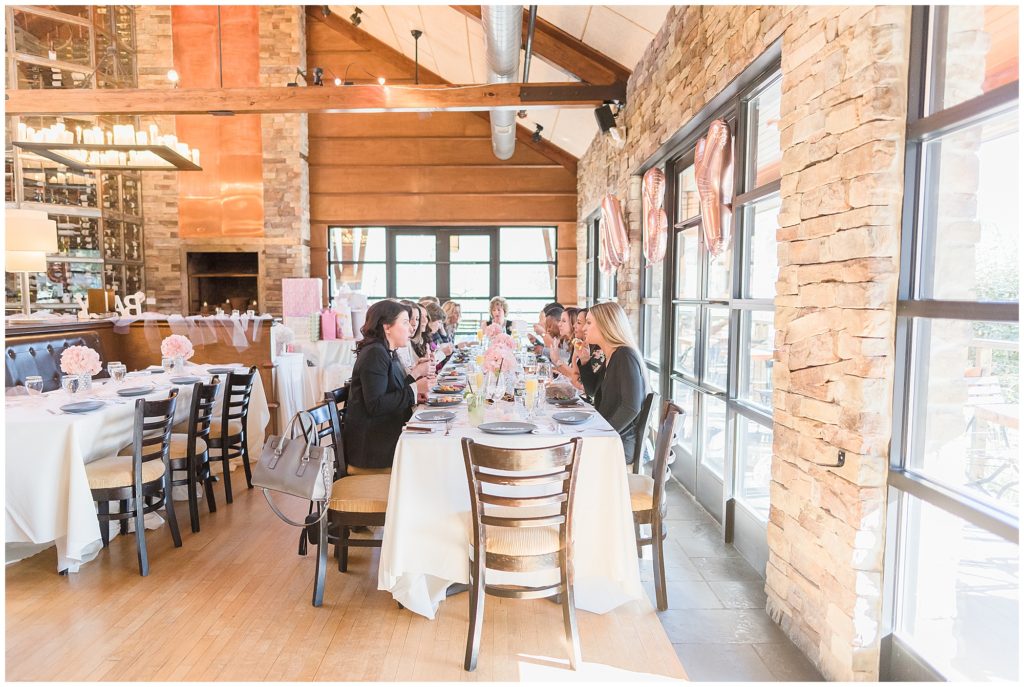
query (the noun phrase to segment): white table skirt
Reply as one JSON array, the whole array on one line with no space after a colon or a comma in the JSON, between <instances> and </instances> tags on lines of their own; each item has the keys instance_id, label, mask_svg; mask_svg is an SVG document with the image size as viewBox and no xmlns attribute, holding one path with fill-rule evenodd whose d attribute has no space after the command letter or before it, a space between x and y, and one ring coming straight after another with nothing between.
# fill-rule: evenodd
<instances>
[{"instance_id":1,"label":"white table skirt","mask_svg":"<svg viewBox=\"0 0 1024 687\"><path fill-rule=\"evenodd\" d=\"M471 547L470 498L460 441L466 435L483 444L507 447L539 447L562 443L578 433L506 436L488 435L468 425L464 406L460 406L449 437L439 433L424 435L404 433L396 448L379 566L378 589L389 591L405 608L432 619L450 584L469 582L469 558ZM643 597L636 552L633 522L622 444L617 433L597 430L609 427L599 415L583 434L573 513L574 541L575 597L577 608L603 614L622 604ZM549 584L558 582L557 570L548 575L533 573L505 573L489 570L486 574L489 583ZM513 417L494 409L487 421ZM543 428L550 424L550 407L539 423Z\"/></svg>"},{"instance_id":2,"label":"white table skirt","mask_svg":"<svg viewBox=\"0 0 1024 687\"><path fill-rule=\"evenodd\" d=\"M117 402L84 415L54 414L48 413L73 400L84 400L86 396L71 398L59 391L33 397L11 397L6 399L5 478L5 542L56 543L59 570L76 572L81 564L94 558L101 548L100 530L85 470L86 463L114 454L132 442L134 400L116 397L114 385L94 382L94 392L89 396ZM248 425L250 461L258 461L263 442L264 432L270 418L267 401L260 377L256 375L250 406ZM145 398L153 400L166 397L170 385L165 374L124 382L128 386L145 382L161 385ZM181 422L189 417L192 386L180 386L174 421ZM188 373L199 373L214 365L191 365Z\"/></svg>"},{"instance_id":3,"label":"white table skirt","mask_svg":"<svg viewBox=\"0 0 1024 687\"><path fill-rule=\"evenodd\" d=\"M322 340L314 342L298 341L292 344L293 350L302 353L306 359L313 363L313 367L306 367L305 374L311 379L305 383L312 389L315 403L319 403L324 398L324 392L341 387L351 376L355 360L355 340Z\"/></svg>"}]
</instances>

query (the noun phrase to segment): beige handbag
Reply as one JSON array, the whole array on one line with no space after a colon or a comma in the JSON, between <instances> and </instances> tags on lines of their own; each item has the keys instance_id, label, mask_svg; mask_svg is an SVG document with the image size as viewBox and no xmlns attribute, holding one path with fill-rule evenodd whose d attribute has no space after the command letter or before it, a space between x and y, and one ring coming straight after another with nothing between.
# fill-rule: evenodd
<instances>
[{"instance_id":1,"label":"beige handbag","mask_svg":"<svg viewBox=\"0 0 1024 687\"><path fill-rule=\"evenodd\" d=\"M252 469L252 484L262 489L271 508L279 518L296 527L307 527L311 522L296 522L284 515L272 500L270 492L275 491L319 504L320 517L313 522L321 522L328 512L326 505L333 485L334 458L333 448L317 446L311 439L315 433L315 422L308 412L299 411L292 419L281 436L271 436L265 443L259 462ZM295 437L295 422L298 421L301 436ZM308 432L304 423L306 417L309 421Z\"/></svg>"}]
</instances>

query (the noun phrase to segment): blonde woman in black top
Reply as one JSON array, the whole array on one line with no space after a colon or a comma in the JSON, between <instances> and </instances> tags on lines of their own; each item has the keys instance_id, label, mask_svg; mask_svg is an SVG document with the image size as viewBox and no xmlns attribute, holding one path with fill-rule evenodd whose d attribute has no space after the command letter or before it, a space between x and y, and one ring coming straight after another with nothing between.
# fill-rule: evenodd
<instances>
[{"instance_id":1,"label":"blonde woman in black top","mask_svg":"<svg viewBox=\"0 0 1024 687\"><path fill-rule=\"evenodd\" d=\"M616 302L595 304L588 312L587 343L598 346L604 355L605 363L601 373L595 373L587 366L581 367L581 379L585 380L584 385L594 388L594 405L597 410L621 436L626 461L631 462L638 433L637 421L647 390L645 368L625 312Z\"/></svg>"}]
</instances>

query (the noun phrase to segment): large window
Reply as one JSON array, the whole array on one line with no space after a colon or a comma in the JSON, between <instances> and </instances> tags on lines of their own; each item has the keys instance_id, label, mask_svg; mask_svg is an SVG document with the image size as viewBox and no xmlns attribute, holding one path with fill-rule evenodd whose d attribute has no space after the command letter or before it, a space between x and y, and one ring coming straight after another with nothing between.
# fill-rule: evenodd
<instances>
[{"instance_id":1,"label":"large window","mask_svg":"<svg viewBox=\"0 0 1024 687\"><path fill-rule=\"evenodd\" d=\"M1019 193L1017 9L1007 7L962 6L914 9L901 279L898 311L895 428L890 473L889 578L891 663L887 668L893 675L932 676L955 680L1018 680L1019 526Z\"/></svg>"},{"instance_id":2,"label":"large window","mask_svg":"<svg viewBox=\"0 0 1024 687\"><path fill-rule=\"evenodd\" d=\"M660 392L682 407L687 414L677 432L675 475L719 519L735 518L726 530L736 532L735 544L748 559L760 566L765 563L772 441L772 368L775 344L774 299L778 269L776 243L780 185L779 111L782 80L777 65L761 69L712 115L693 125L690 134L664 166L668 185L666 203L672 225L665 262L654 266L644 264L641 300L643 353L650 371L660 382ZM732 214L723 223L723 245L714 253L705 242L694 163L696 143L713 119L724 119L730 128L734 177L724 184L723 204L731 204Z\"/></svg>"},{"instance_id":3,"label":"large window","mask_svg":"<svg viewBox=\"0 0 1024 687\"><path fill-rule=\"evenodd\" d=\"M544 305L554 300L556 291L557 236L555 227L329 227L329 287L332 294L344 284L367 295L371 301L387 297L417 299L433 294L441 300L455 299L463 306L463 321L469 326L488 316L488 302L491 297L501 295L508 300L512 317L533 322Z\"/></svg>"},{"instance_id":4,"label":"large window","mask_svg":"<svg viewBox=\"0 0 1024 687\"><path fill-rule=\"evenodd\" d=\"M607 273L600 271L600 257L601 253L600 236L601 226L600 211L591 215L587 222L587 279L586 286L587 306L600 302L617 300L617 270Z\"/></svg>"}]
</instances>

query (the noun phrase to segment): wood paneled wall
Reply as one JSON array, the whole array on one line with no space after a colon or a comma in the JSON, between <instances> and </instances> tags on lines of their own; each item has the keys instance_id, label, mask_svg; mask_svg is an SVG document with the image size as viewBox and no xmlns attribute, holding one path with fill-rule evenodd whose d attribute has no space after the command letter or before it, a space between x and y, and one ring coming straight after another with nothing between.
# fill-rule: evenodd
<instances>
[{"instance_id":1,"label":"wood paneled wall","mask_svg":"<svg viewBox=\"0 0 1024 687\"><path fill-rule=\"evenodd\" d=\"M311 233L311 276L327 277L327 229L328 225L507 226L558 226L558 299L572 304L576 299L576 173L519 141L512 159L503 162L492 155L488 120L475 113L309 114L309 158ZM307 22L307 67L324 67L325 88L333 88L334 75L358 83L373 83L378 75L386 78L389 85L414 84L414 62L360 31L343 34L317 20Z\"/></svg>"}]
</instances>

